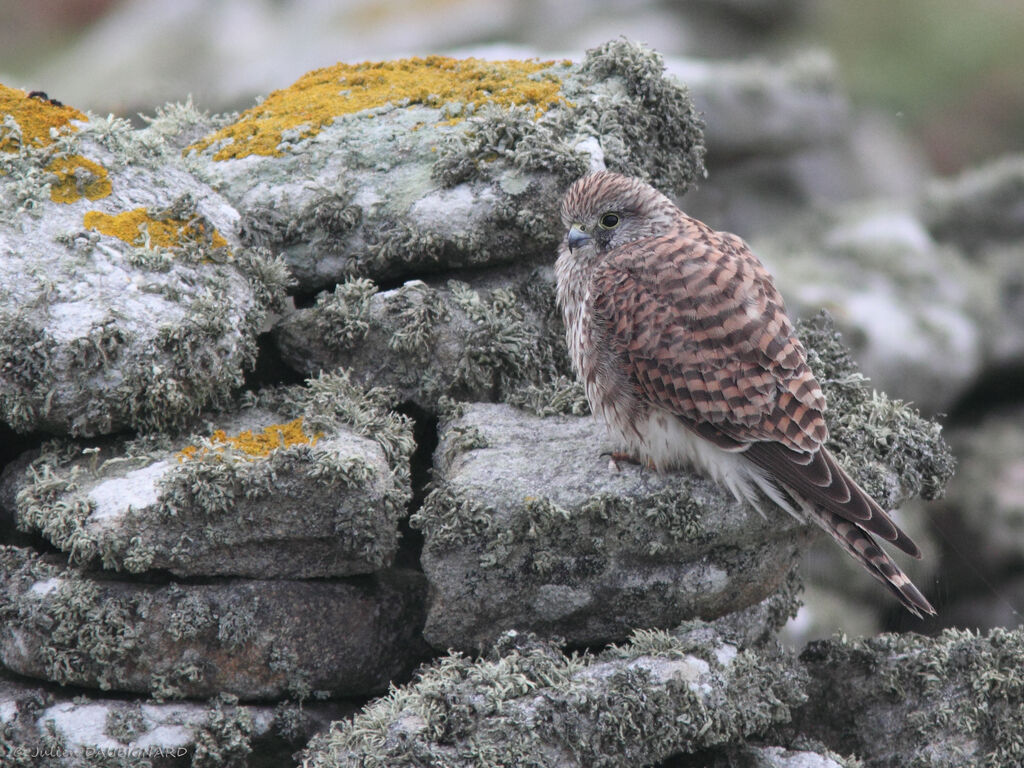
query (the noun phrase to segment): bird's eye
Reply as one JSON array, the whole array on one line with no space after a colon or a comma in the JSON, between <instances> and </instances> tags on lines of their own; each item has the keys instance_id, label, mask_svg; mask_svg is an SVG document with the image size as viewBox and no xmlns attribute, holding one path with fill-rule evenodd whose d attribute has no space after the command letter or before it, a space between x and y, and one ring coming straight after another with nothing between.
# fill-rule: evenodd
<instances>
[{"instance_id":1,"label":"bird's eye","mask_svg":"<svg viewBox=\"0 0 1024 768\"><path fill-rule=\"evenodd\" d=\"M619 216L614 213L605 213L600 220L600 226L605 229L614 229L619 223Z\"/></svg>"}]
</instances>

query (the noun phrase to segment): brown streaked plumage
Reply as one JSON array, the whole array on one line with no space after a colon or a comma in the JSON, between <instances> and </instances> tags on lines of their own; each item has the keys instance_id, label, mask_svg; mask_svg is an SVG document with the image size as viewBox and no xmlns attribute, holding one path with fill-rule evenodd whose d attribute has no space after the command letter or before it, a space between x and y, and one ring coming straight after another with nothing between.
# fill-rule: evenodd
<instances>
[{"instance_id":1,"label":"brown streaked plumage","mask_svg":"<svg viewBox=\"0 0 1024 768\"><path fill-rule=\"evenodd\" d=\"M585 388L592 410L606 421L610 434L628 453L665 471L688 463L699 467L760 510L763 494L792 514L815 521L916 615L936 611L875 540L875 535L919 559L921 551L878 504L849 477L826 448L825 400L770 276L739 236L715 231L679 210L670 200L642 181L609 172L595 172L573 183L562 201L561 216L568 233L559 250L557 265L558 301L563 313L572 363Z\"/></svg>"}]
</instances>

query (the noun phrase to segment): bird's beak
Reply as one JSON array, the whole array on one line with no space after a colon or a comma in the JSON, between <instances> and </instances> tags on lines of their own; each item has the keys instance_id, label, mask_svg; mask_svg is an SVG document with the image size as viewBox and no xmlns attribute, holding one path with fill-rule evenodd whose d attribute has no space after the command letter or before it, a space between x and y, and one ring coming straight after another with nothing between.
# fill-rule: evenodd
<instances>
[{"instance_id":1,"label":"bird's beak","mask_svg":"<svg viewBox=\"0 0 1024 768\"><path fill-rule=\"evenodd\" d=\"M567 243L570 253L579 247L583 246L591 240L591 236L583 231L578 225L573 225L568 232Z\"/></svg>"}]
</instances>

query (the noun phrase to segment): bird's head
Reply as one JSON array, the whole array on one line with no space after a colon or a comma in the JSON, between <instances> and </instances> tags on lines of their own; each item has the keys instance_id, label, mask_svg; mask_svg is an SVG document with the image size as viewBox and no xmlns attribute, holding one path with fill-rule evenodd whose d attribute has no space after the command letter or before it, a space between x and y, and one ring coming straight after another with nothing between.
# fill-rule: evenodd
<instances>
[{"instance_id":1,"label":"bird's head","mask_svg":"<svg viewBox=\"0 0 1024 768\"><path fill-rule=\"evenodd\" d=\"M622 245L645 238L667 234L678 210L670 200L652 187L639 179L605 171L599 171L580 178L566 192L561 205L561 219L567 231L563 245L577 258L584 259L598 257Z\"/></svg>"}]
</instances>

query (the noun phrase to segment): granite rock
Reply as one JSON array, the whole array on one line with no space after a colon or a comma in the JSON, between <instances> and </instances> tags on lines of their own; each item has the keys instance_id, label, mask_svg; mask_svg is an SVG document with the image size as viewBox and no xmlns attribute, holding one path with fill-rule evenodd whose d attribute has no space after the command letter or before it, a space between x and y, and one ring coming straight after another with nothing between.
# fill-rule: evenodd
<instances>
[{"instance_id":1,"label":"granite rock","mask_svg":"<svg viewBox=\"0 0 1024 768\"><path fill-rule=\"evenodd\" d=\"M193 169L239 210L241 242L282 252L304 292L329 288L349 277L394 280L454 268L551 260L562 229L554 212L567 184L591 168L608 168L648 178L663 189L680 193L703 172L701 124L682 85L664 76L659 54L621 39L589 51L583 62L522 60L497 62L437 57L337 66L311 72L189 148Z\"/></svg>"},{"instance_id":2,"label":"granite rock","mask_svg":"<svg viewBox=\"0 0 1024 768\"><path fill-rule=\"evenodd\" d=\"M1024 757L1024 748L1020 739L1021 717L1020 703L1024 690L1019 661L1024 649L1024 635L1021 630L996 629L983 636L967 631L948 630L936 637L888 634L870 638L839 638L811 644L800 657L810 678L807 703L795 714L793 728L845 754L856 754L867 768L912 764L939 768L970 765L1019 765Z\"/></svg>"},{"instance_id":3,"label":"granite rock","mask_svg":"<svg viewBox=\"0 0 1024 768\"><path fill-rule=\"evenodd\" d=\"M338 581L224 580L209 583L167 584L121 581L81 573L22 548L2 547L0 557L0 664L15 673L65 685L142 693L171 698L204 698L227 692L243 700L304 699L315 690L342 697L385 691L390 681L406 675L425 655L421 634L426 588L422 574L410 571L390 571Z\"/></svg>"},{"instance_id":4,"label":"granite rock","mask_svg":"<svg viewBox=\"0 0 1024 768\"><path fill-rule=\"evenodd\" d=\"M319 295L314 306L287 313L275 327L275 339L283 360L304 376L344 366L353 380L368 386L390 386L398 401L409 402L435 414L441 399L524 402L536 388L558 382L566 389L571 375L561 317L555 306L555 281L551 266L482 271L467 275L465 280L409 281L395 289L379 291L371 280L351 280ZM585 408L581 396L575 398L577 411Z\"/></svg>"},{"instance_id":5,"label":"granite rock","mask_svg":"<svg viewBox=\"0 0 1024 768\"><path fill-rule=\"evenodd\" d=\"M282 263L241 247L233 232L239 215L226 200L189 173L160 130L133 130L125 119L88 117L76 110L0 86L0 254L0 418L19 432L40 431L90 436L131 428L173 428L203 409L225 403L254 361L257 336L269 308L281 302L288 279Z\"/></svg>"},{"instance_id":6,"label":"granite rock","mask_svg":"<svg viewBox=\"0 0 1024 768\"><path fill-rule=\"evenodd\" d=\"M477 661L452 654L423 669L417 682L394 690L349 721L334 724L329 732L313 739L303 757L303 768L337 768L355 766L398 768L426 764L453 766L538 764L558 768L654 764L672 755L736 742L789 719L791 710L803 700L803 676L792 660L771 647L743 649L722 638L713 627L694 621L674 632L636 631L623 646L613 646L600 654L565 655L557 646L512 631L501 636L489 655Z\"/></svg>"},{"instance_id":7,"label":"granite rock","mask_svg":"<svg viewBox=\"0 0 1024 768\"><path fill-rule=\"evenodd\" d=\"M98 559L104 567L133 572L162 569L181 577L226 575L260 578L309 578L369 573L390 566L397 548L398 522L410 497L408 458L414 444L408 420L391 413L339 374L311 380L307 386L263 390L246 408L219 415L205 434L189 437L151 437L97 446L55 441L22 471L14 499L19 528L39 533L70 556L71 563L87 565Z\"/></svg>"}]
</instances>

